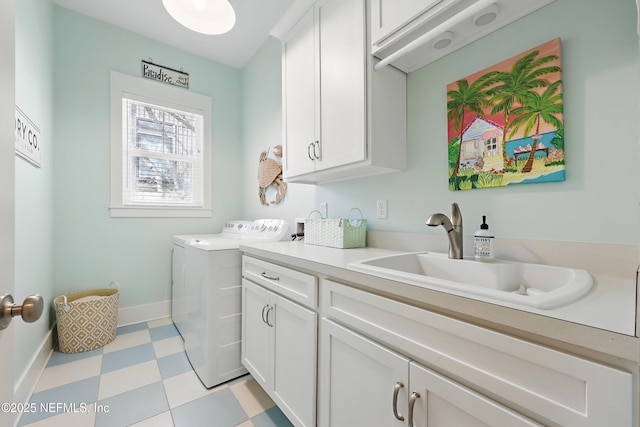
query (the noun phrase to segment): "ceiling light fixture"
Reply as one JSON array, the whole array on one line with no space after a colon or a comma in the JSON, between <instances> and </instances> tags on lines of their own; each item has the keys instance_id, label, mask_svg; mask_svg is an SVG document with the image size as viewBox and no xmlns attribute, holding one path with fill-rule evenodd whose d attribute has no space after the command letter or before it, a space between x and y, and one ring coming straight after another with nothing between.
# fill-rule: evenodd
<instances>
[{"instance_id":1,"label":"ceiling light fixture","mask_svg":"<svg viewBox=\"0 0 640 427\"><path fill-rule=\"evenodd\" d=\"M473 16L473 21L476 26L484 26L489 24L495 20L499 14L499 7L495 2L489 6Z\"/></svg>"},{"instance_id":2,"label":"ceiling light fixture","mask_svg":"<svg viewBox=\"0 0 640 427\"><path fill-rule=\"evenodd\" d=\"M445 49L451 45L453 41L454 35L451 31L447 31L433 40L433 48L437 50Z\"/></svg>"},{"instance_id":3,"label":"ceiling light fixture","mask_svg":"<svg viewBox=\"0 0 640 427\"><path fill-rule=\"evenodd\" d=\"M172 18L182 25L194 31L208 35L218 35L223 34L231 30L235 24L236 20L235 12L228 0L162 0L163 5Z\"/></svg>"}]
</instances>

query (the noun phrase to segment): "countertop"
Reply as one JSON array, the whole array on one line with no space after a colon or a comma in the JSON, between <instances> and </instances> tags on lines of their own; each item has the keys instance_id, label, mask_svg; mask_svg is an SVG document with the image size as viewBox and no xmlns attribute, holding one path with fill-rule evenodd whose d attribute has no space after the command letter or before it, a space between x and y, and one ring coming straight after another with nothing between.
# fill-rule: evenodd
<instances>
[{"instance_id":1,"label":"countertop","mask_svg":"<svg viewBox=\"0 0 640 427\"><path fill-rule=\"evenodd\" d=\"M623 286L618 277L598 278L592 292L578 301L568 305L549 310L541 310L513 304L492 302L475 296L464 296L390 280L348 269L348 263L402 252L379 248L338 249L293 242L278 242L249 242L241 244L240 250L246 254L316 274L321 278L327 278L416 306L513 335L574 352L600 354L635 362L640 359L639 341L635 335L635 289L631 296L629 286Z\"/></svg>"}]
</instances>

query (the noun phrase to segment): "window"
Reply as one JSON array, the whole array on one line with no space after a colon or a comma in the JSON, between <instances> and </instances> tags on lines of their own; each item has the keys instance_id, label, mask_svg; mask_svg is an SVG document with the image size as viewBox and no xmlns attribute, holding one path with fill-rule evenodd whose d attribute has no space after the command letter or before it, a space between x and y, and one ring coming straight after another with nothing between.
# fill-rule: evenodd
<instances>
[{"instance_id":1,"label":"window","mask_svg":"<svg viewBox=\"0 0 640 427\"><path fill-rule=\"evenodd\" d=\"M211 99L207 97L169 86L112 72L111 77L111 216L148 217L194 217L211 216L211 198L210 123Z\"/></svg>"},{"instance_id":2,"label":"window","mask_svg":"<svg viewBox=\"0 0 640 427\"><path fill-rule=\"evenodd\" d=\"M491 137L493 138L488 138L485 142L485 156L492 157L496 156L497 154L497 138L495 137Z\"/></svg>"}]
</instances>

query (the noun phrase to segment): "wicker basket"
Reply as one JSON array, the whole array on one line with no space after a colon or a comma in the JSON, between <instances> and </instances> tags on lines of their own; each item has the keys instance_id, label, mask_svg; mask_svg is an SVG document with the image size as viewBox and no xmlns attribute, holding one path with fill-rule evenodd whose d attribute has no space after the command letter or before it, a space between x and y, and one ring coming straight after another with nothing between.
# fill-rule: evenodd
<instances>
[{"instance_id":1,"label":"wicker basket","mask_svg":"<svg viewBox=\"0 0 640 427\"><path fill-rule=\"evenodd\" d=\"M95 349L113 341L116 337L119 291L115 288L103 288L69 293L55 298L54 303L56 312L59 350L64 353L77 353Z\"/></svg>"},{"instance_id":2,"label":"wicker basket","mask_svg":"<svg viewBox=\"0 0 640 427\"><path fill-rule=\"evenodd\" d=\"M319 219L309 218L305 219L305 231L304 240L306 244L325 246L337 248L357 248L364 247L366 242L366 221L363 217L362 212L356 208L352 208L349 213L348 218L334 219ZM360 212L360 218L350 218L354 211Z\"/></svg>"}]
</instances>

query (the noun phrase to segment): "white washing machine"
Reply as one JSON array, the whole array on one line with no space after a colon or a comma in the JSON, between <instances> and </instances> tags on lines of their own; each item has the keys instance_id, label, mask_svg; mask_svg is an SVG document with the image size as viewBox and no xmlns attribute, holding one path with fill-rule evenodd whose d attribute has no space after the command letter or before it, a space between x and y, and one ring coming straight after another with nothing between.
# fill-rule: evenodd
<instances>
[{"instance_id":1,"label":"white washing machine","mask_svg":"<svg viewBox=\"0 0 640 427\"><path fill-rule=\"evenodd\" d=\"M217 234L195 235L178 235L174 236L174 241L172 257L172 299L171 310L173 322L183 338L188 330L188 310L185 278L186 274L186 262L185 255L187 243L193 241L217 240L222 238L227 239L236 239L248 229L252 221L236 220L225 223L224 228L221 233Z\"/></svg>"},{"instance_id":2,"label":"white washing machine","mask_svg":"<svg viewBox=\"0 0 640 427\"><path fill-rule=\"evenodd\" d=\"M172 319L184 340L186 353L194 370L204 385L209 388L247 373L241 362L241 255L238 248L242 241L281 241L288 235L288 224L285 220L271 219L261 219L252 222L244 221L231 221L226 223L223 231L219 234L195 236L174 236L172 304Z\"/></svg>"}]
</instances>

